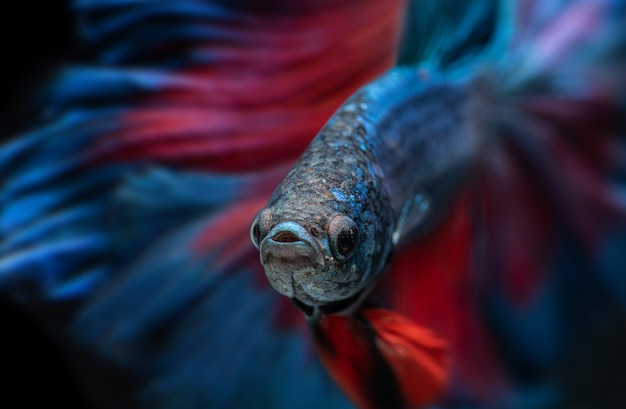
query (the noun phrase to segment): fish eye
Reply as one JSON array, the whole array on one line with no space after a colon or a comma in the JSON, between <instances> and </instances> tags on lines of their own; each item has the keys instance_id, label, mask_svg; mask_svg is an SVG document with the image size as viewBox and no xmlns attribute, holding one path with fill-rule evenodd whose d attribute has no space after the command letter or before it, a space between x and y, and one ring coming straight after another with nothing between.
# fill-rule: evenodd
<instances>
[{"instance_id":1,"label":"fish eye","mask_svg":"<svg viewBox=\"0 0 626 409\"><path fill-rule=\"evenodd\" d=\"M336 215L330 222L328 226L328 230L331 246L338 258L343 259L350 257L356 249L360 241L359 230L354 221L349 217L341 215Z\"/></svg>"},{"instance_id":2,"label":"fish eye","mask_svg":"<svg viewBox=\"0 0 626 409\"><path fill-rule=\"evenodd\" d=\"M250 234L251 240L255 247L259 249L264 233L267 230L263 227L266 226L269 221L271 214L270 209L263 209L256 215L252 223L250 230Z\"/></svg>"}]
</instances>

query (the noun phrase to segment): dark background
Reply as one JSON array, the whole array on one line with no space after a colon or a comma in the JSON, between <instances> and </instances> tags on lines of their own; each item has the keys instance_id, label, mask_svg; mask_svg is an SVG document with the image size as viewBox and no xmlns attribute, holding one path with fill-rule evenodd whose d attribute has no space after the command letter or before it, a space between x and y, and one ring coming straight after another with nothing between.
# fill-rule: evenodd
<instances>
[{"instance_id":1,"label":"dark background","mask_svg":"<svg viewBox=\"0 0 626 409\"><path fill-rule=\"evenodd\" d=\"M63 63L71 59L76 50L74 22L70 13L70 1L46 0L42 1L10 1L3 4L0 19L1 80L0 95L0 142L8 139L21 129L29 128L34 111L32 102L35 93ZM0 375L3 383L0 389L0 408L32 408L44 404L48 407L77 408L88 408L81 391L59 347L31 315L8 300L0 298Z\"/></svg>"},{"instance_id":2,"label":"dark background","mask_svg":"<svg viewBox=\"0 0 626 409\"><path fill-rule=\"evenodd\" d=\"M4 139L28 124L32 111L29 107L34 95L54 72L54 70L77 53L77 45L75 39L76 28L70 10L70 0L47 0L45 1L10 1L3 4L0 16L0 40L2 84L0 95L0 138Z\"/></svg>"}]
</instances>

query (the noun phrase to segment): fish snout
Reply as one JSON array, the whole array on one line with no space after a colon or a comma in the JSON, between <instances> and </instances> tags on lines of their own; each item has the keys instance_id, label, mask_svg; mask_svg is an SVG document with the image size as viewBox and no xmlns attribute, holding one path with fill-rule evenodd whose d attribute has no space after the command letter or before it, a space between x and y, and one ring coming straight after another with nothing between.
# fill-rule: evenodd
<instances>
[{"instance_id":1,"label":"fish snout","mask_svg":"<svg viewBox=\"0 0 626 409\"><path fill-rule=\"evenodd\" d=\"M295 293L293 278L293 274L306 274L313 273L324 265L324 257L319 246L314 238L300 224L293 222L283 222L274 227L266 236L260 244L260 257L269 281L274 289L285 296L294 297Z\"/></svg>"}]
</instances>

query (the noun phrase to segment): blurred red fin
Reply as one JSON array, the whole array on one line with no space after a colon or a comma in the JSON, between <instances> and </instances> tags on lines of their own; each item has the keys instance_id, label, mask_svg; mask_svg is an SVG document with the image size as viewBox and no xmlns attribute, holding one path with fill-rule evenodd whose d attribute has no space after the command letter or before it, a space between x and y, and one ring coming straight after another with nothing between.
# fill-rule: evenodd
<instances>
[{"instance_id":1,"label":"blurred red fin","mask_svg":"<svg viewBox=\"0 0 626 409\"><path fill-rule=\"evenodd\" d=\"M376 353L372 335L367 333L364 327L352 317L338 316L326 316L321 319L319 327L312 326L312 331L316 347L322 361L330 375L349 398L357 407L365 409L375 409L379 407L374 402L376 398L372 396L375 385L372 378L376 376L378 367L382 364L380 354Z\"/></svg>"},{"instance_id":2,"label":"blurred red fin","mask_svg":"<svg viewBox=\"0 0 626 409\"><path fill-rule=\"evenodd\" d=\"M448 378L449 360L447 343L428 330L419 326L400 314L390 310L374 309L364 311L364 316L376 331L377 337L377 344L383 356L392 369L398 380L401 391L409 406L423 407L433 402L442 394Z\"/></svg>"},{"instance_id":3,"label":"blurred red fin","mask_svg":"<svg viewBox=\"0 0 626 409\"><path fill-rule=\"evenodd\" d=\"M463 191L456 199L448 214L430 234L411 243L398 254L381 284L380 289L390 301L392 307L404 320L417 323L403 330L408 338L417 337L421 339L421 345L428 346L428 338L416 332L412 335L407 333L416 329L427 328L432 330L448 343L451 364L449 377L475 391L478 396L493 393L489 388L494 385L493 380L502 379L502 373L494 350L487 336L475 303L471 270L473 263L473 243L472 205L468 191ZM443 364L437 350L432 349L432 363ZM387 329L394 331L401 328L399 324Z\"/></svg>"},{"instance_id":4,"label":"blurred red fin","mask_svg":"<svg viewBox=\"0 0 626 409\"><path fill-rule=\"evenodd\" d=\"M180 41L194 52L173 71L158 77L142 89L131 109L118 120L124 125L94 142L93 149L103 163L145 161L207 171L230 172L253 171L292 161L298 156L341 103L361 86L392 66L396 56L404 2L398 0L377 2L333 2L309 5L306 13L296 7L260 15L254 8L239 10L218 25L212 20L198 22L221 33L222 37L186 44L184 36Z\"/></svg>"},{"instance_id":5,"label":"blurred red fin","mask_svg":"<svg viewBox=\"0 0 626 409\"><path fill-rule=\"evenodd\" d=\"M318 351L329 373L345 393L358 407L367 409L388 408L423 407L434 402L443 392L448 376L448 362L447 347L444 341L437 338L429 331L418 326L402 315L390 310L372 309L364 310L359 317L333 316L324 316L318 325L312 325L312 330Z\"/></svg>"}]
</instances>

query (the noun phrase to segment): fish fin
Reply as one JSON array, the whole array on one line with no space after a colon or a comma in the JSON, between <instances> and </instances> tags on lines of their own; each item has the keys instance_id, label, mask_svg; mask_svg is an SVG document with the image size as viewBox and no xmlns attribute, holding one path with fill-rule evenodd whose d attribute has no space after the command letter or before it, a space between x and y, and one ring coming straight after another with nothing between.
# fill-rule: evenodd
<instances>
[{"instance_id":1,"label":"fish fin","mask_svg":"<svg viewBox=\"0 0 626 409\"><path fill-rule=\"evenodd\" d=\"M589 86L609 86L608 81L613 81L615 86L621 83L621 87L612 90L620 92L623 86L623 81L617 72L622 72L624 61L624 35L623 31L624 9L623 0L602 0L594 2L583 0L568 1L554 0L543 2L532 0L525 2L513 2L507 24L513 28L507 31L508 39L503 38L502 42L507 42L506 58L514 63L501 79L503 83L520 91L524 90L537 93L538 88L531 86L543 83L550 86L552 90L559 89L567 95L572 96L584 91Z\"/></svg>"},{"instance_id":2,"label":"fish fin","mask_svg":"<svg viewBox=\"0 0 626 409\"><path fill-rule=\"evenodd\" d=\"M603 0L599 1L550 2L519 5L518 16L520 24L513 34L509 53L506 58L524 63L503 66L500 91L501 105L505 107L495 120L499 139L481 158L483 183L478 183L476 191L483 191L482 208L488 213L483 228L491 231L489 242L502 249L500 258L508 265L493 266L485 270L507 270L507 286L511 288L513 299L523 303L534 291L558 249L554 247L555 236L564 230L568 230L592 259L600 252L603 239L626 227L626 201L623 194L626 151L623 97L626 93L626 83L622 74L626 68L626 16L623 1ZM492 277L485 279L496 283Z\"/></svg>"},{"instance_id":3,"label":"fish fin","mask_svg":"<svg viewBox=\"0 0 626 409\"><path fill-rule=\"evenodd\" d=\"M0 196L3 204L0 214L0 227L4 236L0 246L0 287L4 293L22 301L32 300L47 301L87 297L95 287L113 275L112 268L128 258L132 258L157 237L198 215L217 212L230 203L266 194L286 170L279 168L252 174L216 174L176 171L151 166L127 165L91 166L85 151L91 134L80 116L74 120L63 120L18 139L0 150L0 166L9 178ZM62 152L62 147L73 159L57 157L55 153ZM62 143L57 140L60 134L67 136Z\"/></svg>"},{"instance_id":4,"label":"fish fin","mask_svg":"<svg viewBox=\"0 0 626 409\"><path fill-rule=\"evenodd\" d=\"M498 15L499 1L491 0L479 2L470 2L459 0L412 0L408 2L405 17L403 35L396 64L401 66L406 65L419 65L434 69L444 69L469 57L473 57L483 49L494 35Z\"/></svg>"},{"instance_id":5,"label":"fish fin","mask_svg":"<svg viewBox=\"0 0 626 409\"><path fill-rule=\"evenodd\" d=\"M100 128L87 125L96 115L86 110L64 114L46 125L24 134L0 147L0 172L3 176L3 188L0 194L0 232L3 238L0 244L0 291L17 301L42 301L53 298L76 298L80 292L84 295L103 281L110 272L108 267L100 264L107 255L110 241L103 223L111 203L106 194L113 190L125 171L123 165L94 169L87 166L86 146Z\"/></svg>"},{"instance_id":6,"label":"fish fin","mask_svg":"<svg viewBox=\"0 0 626 409\"><path fill-rule=\"evenodd\" d=\"M496 83L499 107L494 107L497 136L488 140L467 177L467 183L444 220L429 237L416 239L399 252L382 284L389 287L389 305L424 327L431 328L450 344L453 367L451 379L461 395L471 389L472 399L498 399L508 390L513 379L533 380L574 351L573 343L585 343L581 338L603 316L611 316L623 306L616 267L623 258L616 250L624 241L619 232L626 228L624 191L626 147L623 100L626 89L622 74L625 60L624 7L617 2L574 1L558 12L527 17L536 22L528 34L523 32L524 25L496 29L494 40L503 54L490 64L502 64L502 76ZM485 54L476 56L478 62L486 62L495 48L487 44ZM580 260L576 270L585 271L587 275L573 274L572 259ZM586 294L585 301L575 294L577 289ZM460 208L466 214L464 223L457 213ZM591 291L579 288L584 281ZM578 317L574 322L564 311ZM505 20L502 25L512 24L513 20ZM524 8L527 2L514 3ZM475 61L466 64L476 68Z\"/></svg>"},{"instance_id":7,"label":"fish fin","mask_svg":"<svg viewBox=\"0 0 626 409\"><path fill-rule=\"evenodd\" d=\"M385 304L419 326L431 330L447 343L451 363L447 380L448 399L478 399L496 395L502 390L506 382L493 344L490 340L479 309L477 295L474 291L472 271L473 241L471 202L468 191L458 193L446 215L429 233L415 239L401 248L379 286L379 295Z\"/></svg>"},{"instance_id":8,"label":"fish fin","mask_svg":"<svg viewBox=\"0 0 626 409\"><path fill-rule=\"evenodd\" d=\"M376 343L385 359L392 369L409 407L425 407L440 398L447 384L449 368L449 353L447 343L433 334L430 330L419 326L401 314L390 310L376 309L365 309L362 314L376 332L377 339Z\"/></svg>"},{"instance_id":9,"label":"fish fin","mask_svg":"<svg viewBox=\"0 0 626 409\"><path fill-rule=\"evenodd\" d=\"M444 292L457 291L470 308L455 309L449 317L463 317L462 324L451 322L451 327L472 328L487 342L472 345L472 338L467 338L465 349L459 349L452 340L453 361L463 365L464 360L477 369L490 368L466 359L487 352L495 366L496 378L534 385L541 383L567 395L567 380L576 375L563 367L581 361L581 351L590 350L591 338L611 338L617 331L608 324L604 326L598 322L623 323L623 291L615 289L624 281L614 273L623 258L615 249L625 244L622 232L626 229L625 171L626 155L624 108L626 85L622 73L626 67L626 15L623 1L517 2L512 19L501 24L513 24L505 52L491 63L500 74L493 75L496 105L489 107L494 132L482 148L458 200L464 200L469 219L466 252L461 258L467 264L454 269L468 275ZM425 259L399 255L398 261L415 275L406 281L418 283L425 275L409 265ZM443 281L441 277L421 284L433 293ZM423 292L410 295L421 294L433 304L448 299ZM447 249L453 253L454 242L449 240ZM418 317L409 316L417 322L429 326ZM554 374L554 379L546 380L545 373ZM449 332L438 331L447 341ZM451 225L441 224L440 229L450 229ZM442 267L451 262L441 259ZM401 290L404 281L395 284Z\"/></svg>"},{"instance_id":10,"label":"fish fin","mask_svg":"<svg viewBox=\"0 0 626 409\"><path fill-rule=\"evenodd\" d=\"M198 216L162 237L92 296L79 311L72 326L73 336L80 345L89 346L101 357L135 374L143 384L140 400L151 407L262 407L266 405L277 408L316 407L322 395L331 407L346 407L347 401L323 371L307 340L305 323L298 311L267 285L262 270L256 261L256 253L249 239L249 222L264 200L242 201L217 215Z\"/></svg>"},{"instance_id":11,"label":"fish fin","mask_svg":"<svg viewBox=\"0 0 626 409\"><path fill-rule=\"evenodd\" d=\"M357 406L370 409L383 408L425 407L440 397L446 383L447 371L447 352L445 343L425 329L421 328L399 314L390 310L374 309L364 309L355 316L324 316L319 323L310 324L315 344L325 365L332 377Z\"/></svg>"},{"instance_id":12,"label":"fish fin","mask_svg":"<svg viewBox=\"0 0 626 409\"><path fill-rule=\"evenodd\" d=\"M211 171L245 171L271 167L279 163L292 163L339 105L358 88L393 65L403 2L399 0L390 2L374 1L356 5L352 3L285 5L281 2L264 4L262 14L254 4L195 1L176 3L150 2L122 2L113 7L110 0L78 2L74 9L81 21L82 36L93 51L99 67L77 67L62 74L63 85L55 88L51 99L58 112L77 105L113 105L130 101L134 108L117 120L123 127L96 141L94 148L105 162L134 162L143 161ZM109 84L108 93L95 96L90 90L93 82Z\"/></svg>"},{"instance_id":13,"label":"fish fin","mask_svg":"<svg viewBox=\"0 0 626 409\"><path fill-rule=\"evenodd\" d=\"M274 183L285 170L245 174L221 175L150 167L114 165L91 167L58 158L44 149L51 141L33 134L28 145L21 139L9 145L1 165L14 174L3 193L8 201L0 215L5 233L0 258L0 292L33 307L43 321L60 325L54 331L65 339L67 322L71 323L70 339L82 346L80 354L95 354L97 359L131 374L141 385L140 400L154 408L180 405L190 407L251 407L259 404L260 395L275 408L317 407L320 397L336 408L348 407L349 403L326 374L310 346L300 313L267 285L249 238L249 222L265 201L266 182ZM88 375L100 373L89 368L81 376L93 396L115 392L101 389L104 384ZM29 172L28 161L46 156L51 171ZM57 305L72 305L57 322ZM231 354L234 339L245 340L236 354ZM267 376L266 367L274 368L278 377ZM196 375L200 367L207 376L199 379ZM81 142L82 134L68 133ZM246 394L240 392L241 385L248 385ZM78 153L85 146L77 142Z\"/></svg>"},{"instance_id":14,"label":"fish fin","mask_svg":"<svg viewBox=\"0 0 626 409\"><path fill-rule=\"evenodd\" d=\"M393 244L396 245L403 236L408 232L412 231L420 226L425 220L430 212L430 198L424 193L418 193L417 195L406 202L403 207L396 223L396 227L392 235Z\"/></svg>"}]
</instances>

